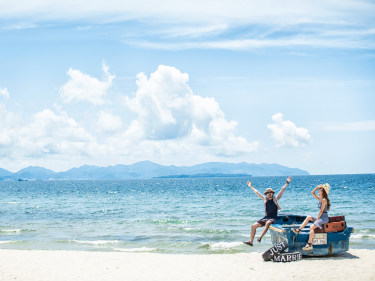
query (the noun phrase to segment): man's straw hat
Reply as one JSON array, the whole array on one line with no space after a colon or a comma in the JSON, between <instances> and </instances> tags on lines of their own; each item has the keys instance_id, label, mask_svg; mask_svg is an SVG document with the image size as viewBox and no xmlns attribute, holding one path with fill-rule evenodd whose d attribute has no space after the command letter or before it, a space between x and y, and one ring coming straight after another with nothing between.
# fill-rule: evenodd
<instances>
[{"instance_id":1,"label":"man's straw hat","mask_svg":"<svg viewBox=\"0 0 375 281\"><path fill-rule=\"evenodd\" d=\"M271 188L267 188L265 192L263 193L266 194L267 192L271 192L275 193L275 191Z\"/></svg>"}]
</instances>

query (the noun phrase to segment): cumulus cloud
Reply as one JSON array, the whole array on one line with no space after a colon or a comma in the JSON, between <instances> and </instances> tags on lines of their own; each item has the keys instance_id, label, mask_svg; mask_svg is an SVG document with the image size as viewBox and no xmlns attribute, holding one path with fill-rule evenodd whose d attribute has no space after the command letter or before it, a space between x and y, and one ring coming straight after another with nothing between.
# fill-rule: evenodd
<instances>
[{"instance_id":1,"label":"cumulus cloud","mask_svg":"<svg viewBox=\"0 0 375 281\"><path fill-rule=\"evenodd\" d=\"M2 88L4 89L0 88L0 96L3 96L7 99L9 99L9 93L7 89L8 88Z\"/></svg>"},{"instance_id":2,"label":"cumulus cloud","mask_svg":"<svg viewBox=\"0 0 375 281\"><path fill-rule=\"evenodd\" d=\"M189 76L173 67L161 65L149 78L143 73L137 74L137 81L138 89L133 97L124 97L124 104L137 115L125 129L121 117L113 114L108 108L97 112L97 118L90 118L91 124L84 123L89 128L94 128L93 132L89 132L85 127L67 114L58 103L53 105L54 109L44 109L23 120L20 115L7 111L4 104L0 104L0 163L16 161L37 165L44 163L49 163L79 161L86 163L99 159L108 163L113 163L111 159L117 159L120 163L124 160L133 162L145 160L177 164L197 163L211 161L220 161L224 157L243 157L247 154L258 150L260 144L256 141L250 143L244 138L236 135L237 122L227 120L217 101L213 98L204 98L194 94L188 84ZM66 89L79 84L77 79L72 79L61 90L66 95ZM91 82L96 80L86 75L83 80ZM103 100L103 96L97 95L98 100ZM70 99L79 99L71 94ZM107 67L104 72L108 73ZM76 86L80 89L85 87Z\"/></svg>"},{"instance_id":3,"label":"cumulus cloud","mask_svg":"<svg viewBox=\"0 0 375 281\"><path fill-rule=\"evenodd\" d=\"M300 148L305 147L308 143L312 141L312 139L307 129L301 127L297 127L293 122L289 121L283 121L283 114L279 113L272 115L272 120L276 123L270 124L266 127L272 131L272 136L275 140L277 144L276 147L285 147Z\"/></svg>"},{"instance_id":4,"label":"cumulus cloud","mask_svg":"<svg viewBox=\"0 0 375 281\"><path fill-rule=\"evenodd\" d=\"M34 140L47 139L51 138L56 140L56 139L80 142L81 141L94 141L93 137L88 133L80 126L76 122L73 118L69 118L65 112L63 112L59 115L56 114L49 109L45 109L33 115L32 122L27 126L20 131L20 134L28 136L29 139Z\"/></svg>"},{"instance_id":5,"label":"cumulus cloud","mask_svg":"<svg viewBox=\"0 0 375 281\"><path fill-rule=\"evenodd\" d=\"M217 155L232 156L242 153L252 152L257 150L259 146L258 142L249 143L245 138L235 136L235 130L237 122L227 120L219 105L214 98L204 98L198 95L194 95L188 84L189 77L187 73L181 73L178 69L168 66L160 65L156 71L148 78L143 72L137 75L137 81L138 89L133 98L125 97L125 104L129 109L138 114L138 118L132 122L130 127L125 134L128 137L137 136L138 139L161 141L173 140L184 141L193 144L205 146L213 153Z\"/></svg>"},{"instance_id":6,"label":"cumulus cloud","mask_svg":"<svg viewBox=\"0 0 375 281\"><path fill-rule=\"evenodd\" d=\"M106 101L104 98L108 93L109 88L112 86L112 81L116 76L109 74L109 68L103 60L102 69L104 73L103 81L99 81L98 79L87 74L82 73L81 71L70 68L67 73L70 77L67 83L63 85L60 89L60 97L63 102L67 103L75 100L78 101L86 100L96 105L103 105Z\"/></svg>"},{"instance_id":7,"label":"cumulus cloud","mask_svg":"<svg viewBox=\"0 0 375 281\"><path fill-rule=\"evenodd\" d=\"M0 104L0 155L4 156L5 154L9 154L10 152L7 148L11 146L16 142L17 138L17 130L16 130L19 125L20 121L19 116L11 112L7 111L4 104Z\"/></svg>"},{"instance_id":8,"label":"cumulus cloud","mask_svg":"<svg viewBox=\"0 0 375 281\"><path fill-rule=\"evenodd\" d=\"M52 157L56 156L60 159L72 159L82 156L91 157L101 153L103 147L98 144L93 136L89 133L72 118L69 118L65 112L55 113L49 109L45 109L33 115L30 120L23 120L19 114L8 112L3 104L0 104L0 155L5 158L14 159Z\"/></svg>"},{"instance_id":9,"label":"cumulus cloud","mask_svg":"<svg viewBox=\"0 0 375 281\"><path fill-rule=\"evenodd\" d=\"M75 157L78 155L86 155L88 154L87 150L89 146L96 143L94 137L90 134L73 119L68 117L65 112L62 112L58 115L48 109L45 109L33 115L31 123L28 124L19 130L19 135L18 146L22 149L22 153L27 157L41 157L58 155L60 157Z\"/></svg>"},{"instance_id":10,"label":"cumulus cloud","mask_svg":"<svg viewBox=\"0 0 375 281\"><path fill-rule=\"evenodd\" d=\"M99 113L98 120L96 126L97 130L98 130L102 132L118 132L121 128L122 126L122 122L121 117L113 115L111 112L107 111L100 110Z\"/></svg>"}]
</instances>

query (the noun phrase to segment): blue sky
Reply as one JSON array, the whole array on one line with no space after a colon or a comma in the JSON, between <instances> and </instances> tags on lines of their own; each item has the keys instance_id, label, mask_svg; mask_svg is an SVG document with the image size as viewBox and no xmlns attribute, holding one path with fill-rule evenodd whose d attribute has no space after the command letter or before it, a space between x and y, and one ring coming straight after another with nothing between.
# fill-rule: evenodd
<instances>
[{"instance_id":1,"label":"blue sky","mask_svg":"<svg viewBox=\"0 0 375 281\"><path fill-rule=\"evenodd\" d=\"M132 163L147 160L166 165L191 165L210 161L262 163L274 163L304 169L312 174L371 173L375 172L375 50L375 5L373 1L242 1L113 1L64 1L58 4L47 1L4 1L0 1L0 167L14 172L33 164L59 171L86 164L103 166Z\"/></svg>"}]
</instances>

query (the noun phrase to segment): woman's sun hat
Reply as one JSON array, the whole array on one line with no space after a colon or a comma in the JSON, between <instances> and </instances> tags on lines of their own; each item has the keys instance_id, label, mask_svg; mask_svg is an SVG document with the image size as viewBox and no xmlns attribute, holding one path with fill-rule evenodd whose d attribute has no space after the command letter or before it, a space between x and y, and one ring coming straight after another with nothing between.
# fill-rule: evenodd
<instances>
[{"instance_id":1,"label":"woman's sun hat","mask_svg":"<svg viewBox=\"0 0 375 281\"><path fill-rule=\"evenodd\" d=\"M325 191L328 196L329 192L330 188L331 188L329 184L327 183L326 183L322 185L324 190L325 190Z\"/></svg>"},{"instance_id":2,"label":"woman's sun hat","mask_svg":"<svg viewBox=\"0 0 375 281\"><path fill-rule=\"evenodd\" d=\"M266 194L267 192L271 192L275 193L275 191L271 188L267 188L265 192L263 193Z\"/></svg>"}]
</instances>

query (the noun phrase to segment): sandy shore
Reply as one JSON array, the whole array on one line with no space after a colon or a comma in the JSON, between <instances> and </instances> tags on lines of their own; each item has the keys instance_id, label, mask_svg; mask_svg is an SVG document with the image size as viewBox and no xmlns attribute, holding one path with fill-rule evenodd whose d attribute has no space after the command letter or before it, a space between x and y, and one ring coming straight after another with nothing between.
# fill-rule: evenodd
<instances>
[{"instance_id":1,"label":"sandy shore","mask_svg":"<svg viewBox=\"0 0 375 281\"><path fill-rule=\"evenodd\" d=\"M283 263L263 262L260 252L233 254L207 255L175 255L144 253L96 252L71 251L9 250L0 250L0 280L134 280L290 280L375 280L375 250L351 250L347 253L323 258L305 258L301 261L289 263Z\"/></svg>"}]
</instances>

